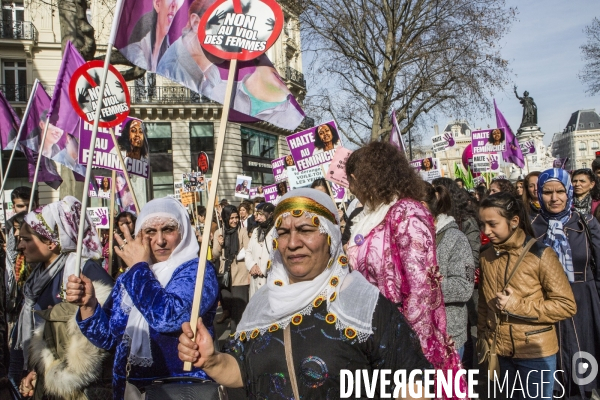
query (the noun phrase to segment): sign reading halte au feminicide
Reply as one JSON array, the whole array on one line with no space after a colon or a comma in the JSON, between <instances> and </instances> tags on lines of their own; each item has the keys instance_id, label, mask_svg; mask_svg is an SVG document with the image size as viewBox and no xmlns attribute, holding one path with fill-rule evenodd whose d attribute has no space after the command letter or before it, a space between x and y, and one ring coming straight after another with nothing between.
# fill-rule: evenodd
<instances>
[{"instance_id":1,"label":"sign reading halte au feminicide","mask_svg":"<svg viewBox=\"0 0 600 400\"><path fill-rule=\"evenodd\" d=\"M227 59L237 59L243 61L251 60L262 54L275 43L282 30L284 18L282 10L275 0L228 0L217 0L202 16L198 32L199 41L203 48L210 53L220 58Z\"/></svg>"},{"instance_id":2,"label":"sign reading halte au feminicide","mask_svg":"<svg viewBox=\"0 0 600 400\"><path fill-rule=\"evenodd\" d=\"M100 86L104 63L103 61L97 60L88 62L77 69L74 73L69 85L69 97L72 105L75 110L82 119L89 124L93 124L98 106L100 93ZM129 114L130 106L130 97L127 85L124 79L117 69L109 65L102 104L100 114L99 127L108 128L116 126L122 123Z\"/></svg>"}]
</instances>

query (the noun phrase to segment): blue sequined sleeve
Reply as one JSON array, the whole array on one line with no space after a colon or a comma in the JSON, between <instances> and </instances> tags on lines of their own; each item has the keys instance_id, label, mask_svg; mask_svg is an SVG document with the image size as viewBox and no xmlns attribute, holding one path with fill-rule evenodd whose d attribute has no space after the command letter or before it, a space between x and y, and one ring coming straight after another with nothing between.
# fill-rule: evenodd
<instances>
[{"instance_id":1,"label":"blue sequined sleeve","mask_svg":"<svg viewBox=\"0 0 600 400\"><path fill-rule=\"evenodd\" d=\"M121 282L136 307L144 316L150 327L161 333L173 333L180 332L182 323L189 321L192 304L198 263L198 258L185 263L178 268L165 288L163 288L145 262L135 264L131 269L121 276ZM201 309L201 316L214 307L218 292L218 286L213 268L207 263Z\"/></svg>"},{"instance_id":2,"label":"blue sequined sleeve","mask_svg":"<svg viewBox=\"0 0 600 400\"><path fill-rule=\"evenodd\" d=\"M98 303L93 315L83 321L79 310L76 315L76 320L83 335L94 345L105 350L112 350L116 347L118 340L111 331L109 322L113 303L113 299L114 289L102 308Z\"/></svg>"}]
</instances>

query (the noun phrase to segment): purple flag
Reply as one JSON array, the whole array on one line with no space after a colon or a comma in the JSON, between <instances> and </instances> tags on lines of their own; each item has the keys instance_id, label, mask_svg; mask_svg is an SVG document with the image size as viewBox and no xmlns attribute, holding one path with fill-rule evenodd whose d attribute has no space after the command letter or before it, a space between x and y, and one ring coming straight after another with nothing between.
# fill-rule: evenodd
<instances>
[{"instance_id":1,"label":"purple flag","mask_svg":"<svg viewBox=\"0 0 600 400\"><path fill-rule=\"evenodd\" d=\"M4 150L12 150L14 145L20 124L20 120L13 109L8 102L2 92L0 92L0 130L1 148ZM17 150L21 150L18 147Z\"/></svg>"},{"instance_id":2,"label":"purple flag","mask_svg":"<svg viewBox=\"0 0 600 400\"><path fill-rule=\"evenodd\" d=\"M69 83L74 72L86 62L74 47L69 40L66 46L63 56L61 67L60 67L48 113L51 124L61 129L69 134L77 134L77 125L79 121L79 116L74 110L71 104L68 93ZM66 139L63 135L59 144L60 148L64 148Z\"/></svg>"},{"instance_id":3,"label":"purple flag","mask_svg":"<svg viewBox=\"0 0 600 400\"><path fill-rule=\"evenodd\" d=\"M520 168L524 168L525 164L523 155L519 144L517 140L508 123L501 112L497 107L495 100L493 100L496 115L497 127L504 130L505 135L506 147L502 153L504 161L513 163Z\"/></svg>"},{"instance_id":4,"label":"purple flag","mask_svg":"<svg viewBox=\"0 0 600 400\"><path fill-rule=\"evenodd\" d=\"M392 125L392 129L390 135L390 143L396 147L402 152L406 152L406 147L403 140L400 129L399 129L396 117L396 111L392 109L391 119Z\"/></svg>"},{"instance_id":5,"label":"purple flag","mask_svg":"<svg viewBox=\"0 0 600 400\"><path fill-rule=\"evenodd\" d=\"M29 175L30 182L33 182L37 160L44 130L48 120L47 114L50 106L51 100L49 96L44 89L41 83L38 83L31 95L29 115L23 123L25 124L22 135L26 138L19 142L28 161ZM38 181L42 181L55 189L59 187L63 180L58 173L54 162L50 159L52 152L56 151L56 142L62 135L62 130L50 124L47 131L47 139L44 144L44 148L42 152L43 157L40 163L40 169L38 175Z\"/></svg>"}]
</instances>

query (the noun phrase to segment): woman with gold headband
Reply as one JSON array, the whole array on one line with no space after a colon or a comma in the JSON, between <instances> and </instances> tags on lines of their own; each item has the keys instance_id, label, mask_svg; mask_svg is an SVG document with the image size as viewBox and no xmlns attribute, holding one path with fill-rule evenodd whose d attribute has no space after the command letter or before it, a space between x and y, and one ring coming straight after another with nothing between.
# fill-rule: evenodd
<instances>
[{"instance_id":1,"label":"woman with gold headband","mask_svg":"<svg viewBox=\"0 0 600 400\"><path fill-rule=\"evenodd\" d=\"M266 285L260 288L251 299L231 340L229 353L215 352L211 336L199 318L197 325L197 334L194 341L189 323L184 323L179 348L179 359L191 362L221 384L233 388L245 387L249 398L335 398L340 396L340 369L365 369L371 372L375 369L408 370L430 368L421 350L417 337L397 308L360 274L349 270L347 258L343 252L336 206L328 195L313 189L297 189L286 194L274 210L273 246ZM290 355L285 349L284 342L291 347ZM378 384L375 397L380 397Z\"/></svg>"}]
</instances>

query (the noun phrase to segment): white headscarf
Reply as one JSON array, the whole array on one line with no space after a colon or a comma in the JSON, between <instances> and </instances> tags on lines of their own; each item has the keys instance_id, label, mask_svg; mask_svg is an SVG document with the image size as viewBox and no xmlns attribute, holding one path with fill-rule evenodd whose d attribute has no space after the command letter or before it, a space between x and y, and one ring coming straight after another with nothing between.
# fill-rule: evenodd
<instances>
[{"instance_id":1,"label":"white headscarf","mask_svg":"<svg viewBox=\"0 0 600 400\"><path fill-rule=\"evenodd\" d=\"M245 311L235 333L236 338L253 338L268 331L283 329L296 317L311 314L314 306L323 302L327 302L327 312L335 316L336 329L354 331L359 341L364 341L373 333L372 326L373 313L379 297L379 290L368 282L359 272L349 272L348 260L343 251L337 209L329 196L315 189L296 189L283 196L274 213L275 226L272 232L275 244L278 237L276 228L284 218L312 218L313 224L318 225L321 233L330 237L330 258L328 266L321 274L312 280L290 284L288 275L283 264L281 253L277 251L271 252L270 269L266 284L254 294Z\"/></svg>"},{"instance_id":2,"label":"white headscarf","mask_svg":"<svg viewBox=\"0 0 600 400\"><path fill-rule=\"evenodd\" d=\"M152 271L163 288L169 283L175 270L184 263L197 257L199 250L198 242L195 237L187 211L179 201L166 197L149 201L143 208L136 222L135 231L136 235L140 234L140 230L149 224L162 223L173 221L177 223L181 238L180 242L167 260L150 265ZM153 362L150 345L149 326L145 318L133 303L127 291L123 288L124 292L121 305L122 309L129 314L124 336L130 341L129 361L134 365L151 366Z\"/></svg>"}]
</instances>

